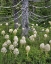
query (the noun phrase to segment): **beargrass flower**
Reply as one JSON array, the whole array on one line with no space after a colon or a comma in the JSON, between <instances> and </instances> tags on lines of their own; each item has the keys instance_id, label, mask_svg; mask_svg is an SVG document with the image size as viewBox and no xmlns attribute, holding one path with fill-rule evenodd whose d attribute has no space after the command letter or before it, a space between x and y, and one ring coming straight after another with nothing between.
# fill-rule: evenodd
<instances>
[{"instance_id":1,"label":"beargrass flower","mask_svg":"<svg viewBox=\"0 0 51 64\"><path fill-rule=\"evenodd\" d=\"M5 37L5 39L9 39L9 35L6 34Z\"/></svg>"},{"instance_id":2,"label":"beargrass flower","mask_svg":"<svg viewBox=\"0 0 51 64\"><path fill-rule=\"evenodd\" d=\"M4 47L2 47L1 50L1 52L5 54L7 51L8 50Z\"/></svg>"},{"instance_id":3,"label":"beargrass flower","mask_svg":"<svg viewBox=\"0 0 51 64\"><path fill-rule=\"evenodd\" d=\"M9 40L6 41L8 46L9 45L11 44L11 41Z\"/></svg>"},{"instance_id":4,"label":"beargrass flower","mask_svg":"<svg viewBox=\"0 0 51 64\"><path fill-rule=\"evenodd\" d=\"M40 49L44 50L44 45L45 47L44 43L41 43L40 45Z\"/></svg>"},{"instance_id":5,"label":"beargrass flower","mask_svg":"<svg viewBox=\"0 0 51 64\"><path fill-rule=\"evenodd\" d=\"M44 37L47 38L47 34L44 34Z\"/></svg>"},{"instance_id":6,"label":"beargrass flower","mask_svg":"<svg viewBox=\"0 0 51 64\"><path fill-rule=\"evenodd\" d=\"M51 51L50 50L50 45L48 44L47 43L44 47L45 52Z\"/></svg>"},{"instance_id":7,"label":"beargrass flower","mask_svg":"<svg viewBox=\"0 0 51 64\"><path fill-rule=\"evenodd\" d=\"M14 50L14 45L11 44L9 47L9 50Z\"/></svg>"},{"instance_id":8,"label":"beargrass flower","mask_svg":"<svg viewBox=\"0 0 51 64\"><path fill-rule=\"evenodd\" d=\"M8 23L4 24L7 26L8 26Z\"/></svg>"},{"instance_id":9,"label":"beargrass flower","mask_svg":"<svg viewBox=\"0 0 51 64\"><path fill-rule=\"evenodd\" d=\"M5 35L5 31L4 30L0 32L2 33L0 34Z\"/></svg>"},{"instance_id":10,"label":"beargrass flower","mask_svg":"<svg viewBox=\"0 0 51 64\"><path fill-rule=\"evenodd\" d=\"M49 29L48 28L45 30L47 34L48 32L49 34Z\"/></svg>"},{"instance_id":11,"label":"beargrass flower","mask_svg":"<svg viewBox=\"0 0 51 64\"><path fill-rule=\"evenodd\" d=\"M18 37L16 36L14 36L14 41L18 42Z\"/></svg>"},{"instance_id":12,"label":"beargrass flower","mask_svg":"<svg viewBox=\"0 0 51 64\"><path fill-rule=\"evenodd\" d=\"M17 30L16 28L13 32L14 36L15 34L16 36Z\"/></svg>"},{"instance_id":13,"label":"beargrass flower","mask_svg":"<svg viewBox=\"0 0 51 64\"><path fill-rule=\"evenodd\" d=\"M2 46L3 47L7 47L7 45L8 47L7 42L4 42Z\"/></svg>"},{"instance_id":14,"label":"beargrass flower","mask_svg":"<svg viewBox=\"0 0 51 64\"><path fill-rule=\"evenodd\" d=\"M15 40L13 43L13 44L15 48L18 44Z\"/></svg>"},{"instance_id":15,"label":"beargrass flower","mask_svg":"<svg viewBox=\"0 0 51 64\"><path fill-rule=\"evenodd\" d=\"M13 31L13 29L9 29L9 32L12 33Z\"/></svg>"},{"instance_id":16,"label":"beargrass flower","mask_svg":"<svg viewBox=\"0 0 51 64\"><path fill-rule=\"evenodd\" d=\"M13 53L16 57L19 53L19 51L16 47L13 51Z\"/></svg>"},{"instance_id":17,"label":"beargrass flower","mask_svg":"<svg viewBox=\"0 0 51 64\"><path fill-rule=\"evenodd\" d=\"M30 46L28 44L26 47L27 56L28 58L28 54L30 50Z\"/></svg>"}]
</instances>

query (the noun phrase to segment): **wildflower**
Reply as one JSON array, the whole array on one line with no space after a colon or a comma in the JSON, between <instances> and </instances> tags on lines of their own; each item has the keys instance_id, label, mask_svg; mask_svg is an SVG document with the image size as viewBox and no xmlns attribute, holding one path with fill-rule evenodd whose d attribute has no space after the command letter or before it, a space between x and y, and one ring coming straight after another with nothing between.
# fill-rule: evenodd
<instances>
[{"instance_id":1,"label":"wildflower","mask_svg":"<svg viewBox=\"0 0 51 64\"><path fill-rule=\"evenodd\" d=\"M9 32L12 33L13 31L13 29L9 29Z\"/></svg>"},{"instance_id":2,"label":"wildflower","mask_svg":"<svg viewBox=\"0 0 51 64\"><path fill-rule=\"evenodd\" d=\"M17 30L16 28L13 32L13 34L15 34L16 36Z\"/></svg>"},{"instance_id":3,"label":"wildflower","mask_svg":"<svg viewBox=\"0 0 51 64\"><path fill-rule=\"evenodd\" d=\"M44 37L47 38L47 34L44 34Z\"/></svg>"},{"instance_id":4,"label":"wildflower","mask_svg":"<svg viewBox=\"0 0 51 64\"><path fill-rule=\"evenodd\" d=\"M5 39L9 39L9 35L5 35Z\"/></svg>"},{"instance_id":5,"label":"wildflower","mask_svg":"<svg viewBox=\"0 0 51 64\"><path fill-rule=\"evenodd\" d=\"M16 36L14 36L14 41L18 42L18 37Z\"/></svg>"},{"instance_id":6,"label":"wildflower","mask_svg":"<svg viewBox=\"0 0 51 64\"><path fill-rule=\"evenodd\" d=\"M22 45L26 44L26 40L21 39L20 42L21 46Z\"/></svg>"},{"instance_id":7,"label":"wildflower","mask_svg":"<svg viewBox=\"0 0 51 64\"><path fill-rule=\"evenodd\" d=\"M6 23L6 26L8 26L8 23Z\"/></svg>"},{"instance_id":8,"label":"wildflower","mask_svg":"<svg viewBox=\"0 0 51 64\"><path fill-rule=\"evenodd\" d=\"M40 49L44 49L44 45L45 47L44 43L41 43L40 45Z\"/></svg>"},{"instance_id":9,"label":"wildflower","mask_svg":"<svg viewBox=\"0 0 51 64\"><path fill-rule=\"evenodd\" d=\"M51 40L49 42L51 45Z\"/></svg>"},{"instance_id":10,"label":"wildflower","mask_svg":"<svg viewBox=\"0 0 51 64\"><path fill-rule=\"evenodd\" d=\"M28 54L30 50L30 46L26 46L27 58L28 56Z\"/></svg>"},{"instance_id":11,"label":"wildflower","mask_svg":"<svg viewBox=\"0 0 51 64\"><path fill-rule=\"evenodd\" d=\"M11 43L11 41L9 40L7 40L7 45L10 45Z\"/></svg>"},{"instance_id":12,"label":"wildflower","mask_svg":"<svg viewBox=\"0 0 51 64\"><path fill-rule=\"evenodd\" d=\"M26 46L26 52L29 52L30 50L30 46Z\"/></svg>"},{"instance_id":13,"label":"wildflower","mask_svg":"<svg viewBox=\"0 0 51 64\"><path fill-rule=\"evenodd\" d=\"M2 49L1 47L1 52L5 54L7 51L7 50L4 46Z\"/></svg>"},{"instance_id":14,"label":"wildflower","mask_svg":"<svg viewBox=\"0 0 51 64\"><path fill-rule=\"evenodd\" d=\"M3 47L7 47L8 46L6 42L4 42L2 46Z\"/></svg>"},{"instance_id":15,"label":"wildflower","mask_svg":"<svg viewBox=\"0 0 51 64\"><path fill-rule=\"evenodd\" d=\"M19 51L16 47L13 52L16 57L19 53Z\"/></svg>"},{"instance_id":16,"label":"wildflower","mask_svg":"<svg viewBox=\"0 0 51 64\"><path fill-rule=\"evenodd\" d=\"M14 50L14 45L11 44L9 47L9 50Z\"/></svg>"},{"instance_id":17,"label":"wildflower","mask_svg":"<svg viewBox=\"0 0 51 64\"><path fill-rule=\"evenodd\" d=\"M18 44L15 40L13 43L13 44L15 48Z\"/></svg>"},{"instance_id":18,"label":"wildflower","mask_svg":"<svg viewBox=\"0 0 51 64\"><path fill-rule=\"evenodd\" d=\"M35 25L38 26L38 24Z\"/></svg>"},{"instance_id":19,"label":"wildflower","mask_svg":"<svg viewBox=\"0 0 51 64\"><path fill-rule=\"evenodd\" d=\"M48 28L45 30L47 34L48 32L49 34L49 29Z\"/></svg>"},{"instance_id":20,"label":"wildflower","mask_svg":"<svg viewBox=\"0 0 51 64\"><path fill-rule=\"evenodd\" d=\"M25 36L22 36L22 39L25 40Z\"/></svg>"},{"instance_id":21,"label":"wildflower","mask_svg":"<svg viewBox=\"0 0 51 64\"><path fill-rule=\"evenodd\" d=\"M5 35L5 31L4 30L0 33L3 35Z\"/></svg>"},{"instance_id":22,"label":"wildflower","mask_svg":"<svg viewBox=\"0 0 51 64\"><path fill-rule=\"evenodd\" d=\"M46 52L50 51L50 45L48 44L47 43L44 47L44 49Z\"/></svg>"}]
</instances>

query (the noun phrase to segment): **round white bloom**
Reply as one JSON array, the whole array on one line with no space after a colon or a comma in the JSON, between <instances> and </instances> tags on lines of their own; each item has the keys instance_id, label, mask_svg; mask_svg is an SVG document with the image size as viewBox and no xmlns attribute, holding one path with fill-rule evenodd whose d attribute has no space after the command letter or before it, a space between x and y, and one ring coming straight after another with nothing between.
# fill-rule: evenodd
<instances>
[{"instance_id":1,"label":"round white bloom","mask_svg":"<svg viewBox=\"0 0 51 64\"><path fill-rule=\"evenodd\" d=\"M36 34L34 34L34 38L36 38Z\"/></svg>"},{"instance_id":2,"label":"round white bloom","mask_svg":"<svg viewBox=\"0 0 51 64\"><path fill-rule=\"evenodd\" d=\"M44 24L45 24L45 23L44 22Z\"/></svg>"},{"instance_id":3,"label":"round white bloom","mask_svg":"<svg viewBox=\"0 0 51 64\"><path fill-rule=\"evenodd\" d=\"M33 28L33 31L35 31L35 28Z\"/></svg>"},{"instance_id":4,"label":"round white bloom","mask_svg":"<svg viewBox=\"0 0 51 64\"><path fill-rule=\"evenodd\" d=\"M16 28L13 32L13 34L16 34L17 33L17 29Z\"/></svg>"},{"instance_id":5,"label":"round white bloom","mask_svg":"<svg viewBox=\"0 0 51 64\"><path fill-rule=\"evenodd\" d=\"M2 49L1 47L1 52L5 54L7 51L7 50L4 46Z\"/></svg>"},{"instance_id":6,"label":"round white bloom","mask_svg":"<svg viewBox=\"0 0 51 64\"><path fill-rule=\"evenodd\" d=\"M13 43L13 44L15 48L18 44L15 40Z\"/></svg>"},{"instance_id":7,"label":"round white bloom","mask_svg":"<svg viewBox=\"0 0 51 64\"><path fill-rule=\"evenodd\" d=\"M31 25L34 26L34 24Z\"/></svg>"},{"instance_id":8,"label":"round white bloom","mask_svg":"<svg viewBox=\"0 0 51 64\"><path fill-rule=\"evenodd\" d=\"M6 42L4 42L2 46L3 47L7 47L8 46Z\"/></svg>"},{"instance_id":9,"label":"round white bloom","mask_svg":"<svg viewBox=\"0 0 51 64\"><path fill-rule=\"evenodd\" d=\"M32 35L29 37L31 41L32 41L36 40L34 39L34 35Z\"/></svg>"},{"instance_id":10,"label":"round white bloom","mask_svg":"<svg viewBox=\"0 0 51 64\"><path fill-rule=\"evenodd\" d=\"M47 43L44 47L45 52L46 51L50 51L50 45L48 44Z\"/></svg>"},{"instance_id":11,"label":"round white bloom","mask_svg":"<svg viewBox=\"0 0 51 64\"><path fill-rule=\"evenodd\" d=\"M35 29L34 34L37 34L37 31Z\"/></svg>"},{"instance_id":12,"label":"round white bloom","mask_svg":"<svg viewBox=\"0 0 51 64\"><path fill-rule=\"evenodd\" d=\"M9 50L14 50L14 45L10 45L9 48Z\"/></svg>"},{"instance_id":13,"label":"round white bloom","mask_svg":"<svg viewBox=\"0 0 51 64\"><path fill-rule=\"evenodd\" d=\"M51 21L49 21L50 26L51 25Z\"/></svg>"},{"instance_id":14,"label":"round white bloom","mask_svg":"<svg viewBox=\"0 0 51 64\"><path fill-rule=\"evenodd\" d=\"M1 27L3 25L1 24L0 24Z\"/></svg>"},{"instance_id":15,"label":"round white bloom","mask_svg":"<svg viewBox=\"0 0 51 64\"><path fill-rule=\"evenodd\" d=\"M38 24L35 25L38 26Z\"/></svg>"},{"instance_id":16,"label":"round white bloom","mask_svg":"<svg viewBox=\"0 0 51 64\"><path fill-rule=\"evenodd\" d=\"M16 56L19 54L19 51L16 47L13 52Z\"/></svg>"},{"instance_id":17,"label":"round white bloom","mask_svg":"<svg viewBox=\"0 0 51 64\"><path fill-rule=\"evenodd\" d=\"M44 37L47 38L47 34L44 34Z\"/></svg>"},{"instance_id":18,"label":"round white bloom","mask_svg":"<svg viewBox=\"0 0 51 64\"><path fill-rule=\"evenodd\" d=\"M22 36L22 39L25 40L25 36Z\"/></svg>"},{"instance_id":19,"label":"round white bloom","mask_svg":"<svg viewBox=\"0 0 51 64\"><path fill-rule=\"evenodd\" d=\"M26 40L21 39L20 42L21 45L26 44Z\"/></svg>"},{"instance_id":20,"label":"round white bloom","mask_svg":"<svg viewBox=\"0 0 51 64\"><path fill-rule=\"evenodd\" d=\"M45 30L47 34L48 32L49 34L49 29L48 28Z\"/></svg>"},{"instance_id":21,"label":"round white bloom","mask_svg":"<svg viewBox=\"0 0 51 64\"><path fill-rule=\"evenodd\" d=\"M11 41L9 40L7 40L7 45L10 45L11 43Z\"/></svg>"},{"instance_id":22,"label":"round white bloom","mask_svg":"<svg viewBox=\"0 0 51 64\"><path fill-rule=\"evenodd\" d=\"M16 36L14 36L14 41L18 42L18 37Z\"/></svg>"},{"instance_id":23,"label":"round white bloom","mask_svg":"<svg viewBox=\"0 0 51 64\"><path fill-rule=\"evenodd\" d=\"M51 40L49 42L51 45Z\"/></svg>"},{"instance_id":24,"label":"round white bloom","mask_svg":"<svg viewBox=\"0 0 51 64\"><path fill-rule=\"evenodd\" d=\"M8 26L8 23L6 23L6 26Z\"/></svg>"},{"instance_id":25,"label":"round white bloom","mask_svg":"<svg viewBox=\"0 0 51 64\"><path fill-rule=\"evenodd\" d=\"M41 43L40 45L40 49L44 49L44 45L45 47L44 43Z\"/></svg>"},{"instance_id":26,"label":"round white bloom","mask_svg":"<svg viewBox=\"0 0 51 64\"><path fill-rule=\"evenodd\" d=\"M29 52L30 50L30 46L26 46L26 51Z\"/></svg>"},{"instance_id":27,"label":"round white bloom","mask_svg":"<svg viewBox=\"0 0 51 64\"><path fill-rule=\"evenodd\" d=\"M5 39L9 39L9 35L5 35Z\"/></svg>"},{"instance_id":28,"label":"round white bloom","mask_svg":"<svg viewBox=\"0 0 51 64\"><path fill-rule=\"evenodd\" d=\"M1 33L3 36L5 33L4 29Z\"/></svg>"},{"instance_id":29,"label":"round white bloom","mask_svg":"<svg viewBox=\"0 0 51 64\"><path fill-rule=\"evenodd\" d=\"M9 29L9 32L12 33L13 31L13 29Z\"/></svg>"},{"instance_id":30,"label":"round white bloom","mask_svg":"<svg viewBox=\"0 0 51 64\"><path fill-rule=\"evenodd\" d=\"M44 31L44 29L41 30Z\"/></svg>"}]
</instances>

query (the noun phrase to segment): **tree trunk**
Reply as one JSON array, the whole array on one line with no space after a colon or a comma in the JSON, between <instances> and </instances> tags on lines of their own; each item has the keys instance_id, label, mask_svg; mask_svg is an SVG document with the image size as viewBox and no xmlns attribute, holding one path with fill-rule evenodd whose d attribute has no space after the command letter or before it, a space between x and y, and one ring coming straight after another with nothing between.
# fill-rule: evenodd
<instances>
[{"instance_id":1,"label":"tree trunk","mask_svg":"<svg viewBox=\"0 0 51 64\"><path fill-rule=\"evenodd\" d=\"M22 30L22 35L26 36L28 33L29 27L28 26L29 22L28 17L29 13L28 12L28 0L23 0L22 3L22 28L25 28L23 29Z\"/></svg>"}]
</instances>

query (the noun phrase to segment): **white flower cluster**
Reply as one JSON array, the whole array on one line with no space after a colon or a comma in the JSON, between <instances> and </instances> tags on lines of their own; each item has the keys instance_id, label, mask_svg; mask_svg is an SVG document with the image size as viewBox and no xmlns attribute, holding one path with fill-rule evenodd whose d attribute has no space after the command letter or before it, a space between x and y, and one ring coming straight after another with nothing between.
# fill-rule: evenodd
<instances>
[{"instance_id":1,"label":"white flower cluster","mask_svg":"<svg viewBox=\"0 0 51 64\"><path fill-rule=\"evenodd\" d=\"M44 31L47 33L49 33L49 29L48 28Z\"/></svg>"},{"instance_id":2,"label":"white flower cluster","mask_svg":"<svg viewBox=\"0 0 51 64\"><path fill-rule=\"evenodd\" d=\"M13 43L14 47L18 46L18 44L15 40Z\"/></svg>"},{"instance_id":3,"label":"white flower cluster","mask_svg":"<svg viewBox=\"0 0 51 64\"><path fill-rule=\"evenodd\" d=\"M5 39L7 40L3 43L1 50L1 52L5 54L5 52L6 54L8 47L11 52L12 50L14 55L15 53L15 56L19 54L19 50L15 47L18 45L18 37L16 36L14 36L14 41L12 45L11 42L9 39L9 35L5 35ZM24 38L23 37L23 39L24 39ZM6 50L6 48L7 48L7 49Z\"/></svg>"},{"instance_id":4,"label":"white flower cluster","mask_svg":"<svg viewBox=\"0 0 51 64\"><path fill-rule=\"evenodd\" d=\"M42 30L43 33L44 29L44 27Z\"/></svg>"},{"instance_id":5,"label":"white flower cluster","mask_svg":"<svg viewBox=\"0 0 51 64\"><path fill-rule=\"evenodd\" d=\"M0 24L1 27L3 25L1 24Z\"/></svg>"},{"instance_id":6,"label":"white flower cluster","mask_svg":"<svg viewBox=\"0 0 51 64\"><path fill-rule=\"evenodd\" d=\"M26 40L24 36L23 35L20 41L20 44L23 45L27 44L26 43Z\"/></svg>"},{"instance_id":7,"label":"white flower cluster","mask_svg":"<svg viewBox=\"0 0 51 64\"><path fill-rule=\"evenodd\" d=\"M7 26L8 26L8 23L4 24Z\"/></svg>"},{"instance_id":8,"label":"white flower cluster","mask_svg":"<svg viewBox=\"0 0 51 64\"><path fill-rule=\"evenodd\" d=\"M44 45L46 44L42 43L40 45L40 49L41 49L47 52L50 51L50 45L48 44Z\"/></svg>"},{"instance_id":9,"label":"white flower cluster","mask_svg":"<svg viewBox=\"0 0 51 64\"><path fill-rule=\"evenodd\" d=\"M51 40L49 42L51 45Z\"/></svg>"},{"instance_id":10,"label":"white flower cluster","mask_svg":"<svg viewBox=\"0 0 51 64\"><path fill-rule=\"evenodd\" d=\"M31 41L32 41L36 40L34 39L34 35L32 35L29 37Z\"/></svg>"},{"instance_id":11,"label":"white flower cluster","mask_svg":"<svg viewBox=\"0 0 51 64\"><path fill-rule=\"evenodd\" d=\"M14 29L13 34L16 35L17 31L17 29Z\"/></svg>"},{"instance_id":12,"label":"white flower cluster","mask_svg":"<svg viewBox=\"0 0 51 64\"><path fill-rule=\"evenodd\" d=\"M12 33L13 31L13 29L9 29L9 32Z\"/></svg>"},{"instance_id":13,"label":"white flower cluster","mask_svg":"<svg viewBox=\"0 0 51 64\"><path fill-rule=\"evenodd\" d=\"M2 33L0 34L5 35L5 31L4 30L0 32Z\"/></svg>"},{"instance_id":14,"label":"white flower cluster","mask_svg":"<svg viewBox=\"0 0 51 64\"><path fill-rule=\"evenodd\" d=\"M8 50L4 47L2 47L1 50L1 52L5 54L7 51Z\"/></svg>"},{"instance_id":15,"label":"white flower cluster","mask_svg":"<svg viewBox=\"0 0 51 64\"><path fill-rule=\"evenodd\" d=\"M5 39L9 39L9 35L6 34L5 37Z\"/></svg>"},{"instance_id":16,"label":"white flower cluster","mask_svg":"<svg viewBox=\"0 0 51 64\"><path fill-rule=\"evenodd\" d=\"M16 57L19 53L19 51L16 47L13 51L13 52Z\"/></svg>"},{"instance_id":17,"label":"white flower cluster","mask_svg":"<svg viewBox=\"0 0 51 64\"><path fill-rule=\"evenodd\" d=\"M14 50L14 45L11 44L9 47L9 50Z\"/></svg>"},{"instance_id":18,"label":"white flower cluster","mask_svg":"<svg viewBox=\"0 0 51 64\"><path fill-rule=\"evenodd\" d=\"M35 39L37 36L37 34L34 34L29 37L31 41L35 41Z\"/></svg>"},{"instance_id":19,"label":"white flower cluster","mask_svg":"<svg viewBox=\"0 0 51 64\"><path fill-rule=\"evenodd\" d=\"M49 36L46 34L44 34L44 37L47 38Z\"/></svg>"},{"instance_id":20,"label":"white flower cluster","mask_svg":"<svg viewBox=\"0 0 51 64\"><path fill-rule=\"evenodd\" d=\"M51 21L49 21L50 26L51 25Z\"/></svg>"},{"instance_id":21,"label":"white flower cluster","mask_svg":"<svg viewBox=\"0 0 51 64\"><path fill-rule=\"evenodd\" d=\"M18 37L16 36L14 36L14 41L18 42Z\"/></svg>"},{"instance_id":22,"label":"white flower cluster","mask_svg":"<svg viewBox=\"0 0 51 64\"><path fill-rule=\"evenodd\" d=\"M29 52L30 50L30 46L26 46L26 52Z\"/></svg>"},{"instance_id":23,"label":"white flower cluster","mask_svg":"<svg viewBox=\"0 0 51 64\"><path fill-rule=\"evenodd\" d=\"M38 26L38 24L35 25Z\"/></svg>"}]
</instances>

